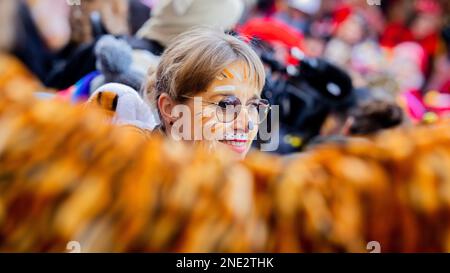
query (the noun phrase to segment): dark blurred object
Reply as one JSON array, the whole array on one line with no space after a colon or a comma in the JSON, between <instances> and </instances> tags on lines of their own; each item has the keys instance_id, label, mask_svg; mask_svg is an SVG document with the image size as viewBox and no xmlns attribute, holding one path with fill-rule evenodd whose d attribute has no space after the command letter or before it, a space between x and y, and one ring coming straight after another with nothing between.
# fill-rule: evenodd
<instances>
[{"instance_id":1,"label":"dark blurred object","mask_svg":"<svg viewBox=\"0 0 450 273\"><path fill-rule=\"evenodd\" d=\"M446 45L447 52L450 59L450 25L448 25L444 27L442 31L442 37Z\"/></svg>"},{"instance_id":2,"label":"dark blurred object","mask_svg":"<svg viewBox=\"0 0 450 273\"><path fill-rule=\"evenodd\" d=\"M105 35L110 34L102 18L102 13L95 11L90 14L90 33L92 42L82 44L77 46L73 42L71 45L72 47L69 56L62 62L55 66L46 79L45 83L47 86L62 90L66 89L76 83L80 79L92 72L96 70L96 58L94 50L99 39ZM134 49L139 49L148 51L157 56L161 55L164 49L159 43L145 39L141 39L133 36L125 36L117 35L115 36L123 39Z\"/></svg>"},{"instance_id":3,"label":"dark blurred object","mask_svg":"<svg viewBox=\"0 0 450 273\"><path fill-rule=\"evenodd\" d=\"M103 35L108 34L108 31L103 22L101 13L97 11L93 11L89 16L89 33L90 37L94 42L83 43L79 44L73 40L60 52L64 52L64 58L60 58L60 60L54 62L52 68L46 75L43 81L46 86L60 90L66 89L88 74L96 70L95 64L96 62L94 51L95 45L95 41L99 39Z\"/></svg>"},{"instance_id":4,"label":"dark blurred object","mask_svg":"<svg viewBox=\"0 0 450 273\"><path fill-rule=\"evenodd\" d=\"M68 51L68 55L66 59L54 66L51 72L49 72L45 80L45 84L50 87L60 90L66 89L88 74L96 70L96 58L94 50L97 40L104 35L109 34L102 20L101 14L95 10L89 15L90 29L90 35L92 35L93 42L77 45L73 40Z\"/></svg>"},{"instance_id":5,"label":"dark blurred object","mask_svg":"<svg viewBox=\"0 0 450 273\"><path fill-rule=\"evenodd\" d=\"M70 21L72 32L72 41L79 45L92 42L95 36L93 33L92 24L92 14L95 12L99 13L102 23L107 31L106 32L116 35L124 35L129 34L128 17L128 0L111 0L107 1L101 0L84 0L82 5L71 7Z\"/></svg>"},{"instance_id":6,"label":"dark blurred object","mask_svg":"<svg viewBox=\"0 0 450 273\"><path fill-rule=\"evenodd\" d=\"M279 106L279 124L275 125L274 130L280 129L280 144L275 152L283 154L301 151L304 146L313 138L319 135L322 126L327 116L333 112L344 112L354 104L353 84L349 75L338 67L320 58L305 57L303 50L303 35L284 23L274 18L257 18L249 21L239 29L240 34L247 38L260 56L264 64L268 67L267 80L262 96L269 100L271 104ZM268 142L258 138L254 145L258 146ZM272 130L272 126L270 122L265 129L274 134L279 134ZM273 115L269 114L268 120L272 120Z\"/></svg>"},{"instance_id":7,"label":"dark blurred object","mask_svg":"<svg viewBox=\"0 0 450 273\"><path fill-rule=\"evenodd\" d=\"M18 6L18 13L16 19L16 24L15 41L11 52L18 57L28 68L32 73L38 77L43 83L52 68L54 62L57 58L56 54L51 52L40 35L36 25L33 20L29 9L23 1L19 1Z\"/></svg>"},{"instance_id":8,"label":"dark blurred object","mask_svg":"<svg viewBox=\"0 0 450 273\"><path fill-rule=\"evenodd\" d=\"M130 0L129 3L129 17L128 19L130 27L130 31L132 35L136 34L137 32L150 17L151 11L151 10L147 5L143 4L141 0Z\"/></svg>"},{"instance_id":9,"label":"dark blurred object","mask_svg":"<svg viewBox=\"0 0 450 273\"><path fill-rule=\"evenodd\" d=\"M96 61L94 51L95 46L95 42L82 45L75 48L67 59L55 66L45 79L45 85L59 90L65 89L76 83L80 79L90 73L96 70Z\"/></svg>"},{"instance_id":10,"label":"dark blurred object","mask_svg":"<svg viewBox=\"0 0 450 273\"><path fill-rule=\"evenodd\" d=\"M383 129L388 129L397 126L401 124L403 120L403 111L398 105L384 101L378 100L373 100L365 103L357 107L351 111L350 116L350 123L349 134L354 135L366 135L370 134L375 133Z\"/></svg>"},{"instance_id":11,"label":"dark blurred object","mask_svg":"<svg viewBox=\"0 0 450 273\"><path fill-rule=\"evenodd\" d=\"M345 112L355 104L355 98L352 82L348 74L339 68L322 59L314 58L302 58L298 66L291 66L285 67L271 58L270 55L264 54L262 58L272 69L274 73L282 73L274 81L270 74L266 87L263 91L263 97L269 100L272 105L279 105L280 114L279 119L280 140L281 142L276 152L283 154L291 153L301 151L304 146L313 138L319 135L322 127L328 115L334 112Z\"/></svg>"},{"instance_id":12,"label":"dark blurred object","mask_svg":"<svg viewBox=\"0 0 450 273\"><path fill-rule=\"evenodd\" d=\"M91 30L92 38L95 40L97 40L100 36L108 34L108 31L105 26L102 20L102 16L101 15L98 11L95 11L91 13L89 19L90 17Z\"/></svg>"},{"instance_id":13,"label":"dark blurred object","mask_svg":"<svg viewBox=\"0 0 450 273\"><path fill-rule=\"evenodd\" d=\"M275 0L258 0L257 3L256 7L258 11L268 16L273 14L275 11Z\"/></svg>"}]
</instances>

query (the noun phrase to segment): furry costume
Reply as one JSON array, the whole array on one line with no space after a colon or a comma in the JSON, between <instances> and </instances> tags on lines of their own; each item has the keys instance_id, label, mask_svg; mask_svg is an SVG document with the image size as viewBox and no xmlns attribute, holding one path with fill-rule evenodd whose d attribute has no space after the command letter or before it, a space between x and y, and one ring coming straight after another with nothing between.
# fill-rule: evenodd
<instances>
[{"instance_id":1,"label":"furry costume","mask_svg":"<svg viewBox=\"0 0 450 273\"><path fill-rule=\"evenodd\" d=\"M2 53L0 50L0 93L7 92L18 92L19 95L23 91L28 92L26 93L37 91L43 91L44 89L40 83L28 70L21 62L14 57L6 53Z\"/></svg>"},{"instance_id":2,"label":"furry costume","mask_svg":"<svg viewBox=\"0 0 450 273\"><path fill-rule=\"evenodd\" d=\"M37 101L27 92L0 92L0 222L0 251L62 252L70 240L80 241L82 252L99 251L124 252L256 252L365 252L368 241L379 241L383 252L450 252L450 128L447 120L439 124L386 131L369 140L351 140L347 144L323 146L289 160L256 152L243 162L234 162L224 149L211 154L198 147L168 141L156 136L147 141L105 123L102 116L92 110L51 101Z\"/></svg>"}]
</instances>

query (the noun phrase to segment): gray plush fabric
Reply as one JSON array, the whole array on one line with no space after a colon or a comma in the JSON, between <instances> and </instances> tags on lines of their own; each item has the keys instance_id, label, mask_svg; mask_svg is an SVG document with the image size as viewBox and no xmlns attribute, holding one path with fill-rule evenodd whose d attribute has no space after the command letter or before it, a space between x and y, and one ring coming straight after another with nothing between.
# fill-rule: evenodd
<instances>
[{"instance_id":1,"label":"gray plush fabric","mask_svg":"<svg viewBox=\"0 0 450 273\"><path fill-rule=\"evenodd\" d=\"M141 89L145 76L144 74L136 70L132 69L132 48L123 40L117 39L113 36L109 35L104 35L97 43L95 50L97 61L97 68L100 70L104 77L104 83L120 83L128 86L138 91Z\"/></svg>"}]
</instances>

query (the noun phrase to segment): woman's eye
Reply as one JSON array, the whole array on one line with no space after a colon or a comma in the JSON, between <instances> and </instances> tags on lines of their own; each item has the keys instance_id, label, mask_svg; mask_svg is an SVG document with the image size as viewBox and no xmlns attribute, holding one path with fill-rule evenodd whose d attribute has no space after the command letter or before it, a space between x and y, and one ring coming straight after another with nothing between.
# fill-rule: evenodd
<instances>
[{"instance_id":1,"label":"woman's eye","mask_svg":"<svg viewBox=\"0 0 450 273\"><path fill-rule=\"evenodd\" d=\"M249 101L247 105L251 108L258 108L262 106L264 106L258 101Z\"/></svg>"},{"instance_id":2,"label":"woman's eye","mask_svg":"<svg viewBox=\"0 0 450 273\"><path fill-rule=\"evenodd\" d=\"M224 109L226 109L228 107L236 107L240 105L240 101L236 98L234 97L230 97L222 100L218 103L218 106Z\"/></svg>"},{"instance_id":3,"label":"woman's eye","mask_svg":"<svg viewBox=\"0 0 450 273\"><path fill-rule=\"evenodd\" d=\"M264 100L254 100L256 101L251 101L247 104L250 110L259 112L262 111L267 111L267 109L269 106L268 102L267 102Z\"/></svg>"},{"instance_id":4,"label":"woman's eye","mask_svg":"<svg viewBox=\"0 0 450 273\"><path fill-rule=\"evenodd\" d=\"M218 106L224 109L226 109L229 104L225 101L220 101L218 104Z\"/></svg>"}]
</instances>

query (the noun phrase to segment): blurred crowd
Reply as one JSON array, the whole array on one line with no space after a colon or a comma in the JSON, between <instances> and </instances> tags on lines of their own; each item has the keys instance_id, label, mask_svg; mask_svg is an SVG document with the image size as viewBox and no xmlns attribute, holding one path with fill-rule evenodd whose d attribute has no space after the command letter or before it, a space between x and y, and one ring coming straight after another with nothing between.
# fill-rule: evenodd
<instances>
[{"instance_id":1,"label":"blurred crowd","mask_svg":"<svg viewBox=\"0 0 450 273\"><path fill-rule=\"evenodd\" d=\"M387 0L377 1L355 0L237 0L217 1L195 0L82 0L79 6L76 1L54 0L26 0L16 1L6 0L1 3L2 22L0 32L2 54L13 56L27 69L42 86L37 91L45 91L40 96L46 97L49 92L58 97L76 102L85 100L102 84L110 82L124 83L138 91L142 89L147 73L156 67L160 55L174 37L196 26L218 27L226 31L233 31L245 37L254 38L269 45L275 59L284 65L295 64L292 49L297 48L308 57L320 57L344 69L351 77L354 87L367 89L373 98L402 107L408 119L414 122L433 121L448 114L450 110L450 51L449 2L444 0ZM122 44L99 42L107 33L121 38Z\"/></svg>"}]
</instances>

